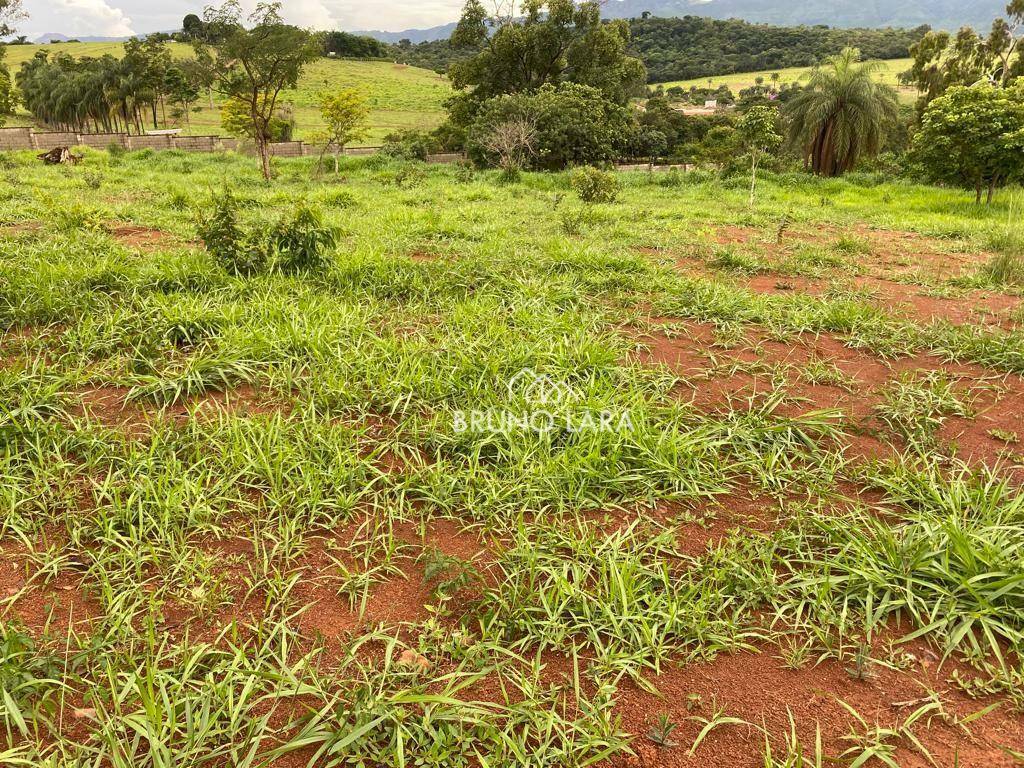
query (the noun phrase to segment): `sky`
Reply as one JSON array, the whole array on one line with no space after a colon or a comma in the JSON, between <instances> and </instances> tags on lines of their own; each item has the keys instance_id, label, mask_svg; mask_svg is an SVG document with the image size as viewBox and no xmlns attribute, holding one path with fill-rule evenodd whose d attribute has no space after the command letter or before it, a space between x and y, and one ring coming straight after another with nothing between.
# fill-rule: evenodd
<instances>
[{"instance_id":1,"label":"sky","mask_svg":"<svg viewBox=\"0 0 1024 768\"><path fill-rule=\"evenodd\" d=\"M33 39L45 33L60 33L72 36L124 36L156 31L167 31L180 28L182 17L191 12L202 14L202 9L208 0L75 0L23 0L23 6L29 17L17 23L18 33ZM457 19L464 0L282 0L282 13L289 22L306 27L355 30L372 29L392 31L437 26ZM255 0L243 0L243 6L253 7Z\"/></svg>"}]
</instances>

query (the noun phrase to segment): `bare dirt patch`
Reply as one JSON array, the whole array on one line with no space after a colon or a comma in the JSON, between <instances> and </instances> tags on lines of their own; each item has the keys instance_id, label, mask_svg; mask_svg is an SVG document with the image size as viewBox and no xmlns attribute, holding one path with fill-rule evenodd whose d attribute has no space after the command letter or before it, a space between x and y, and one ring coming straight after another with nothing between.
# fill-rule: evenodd
<instances>
[{"instance_id":1,"label":"bare dirt patch","mask_svg":"<svg viewBox=\"0 0 1024 768\"><path fill-rule=\"evenodd\" d=\"M768 732L777 755L783 748L792 715L806 757L813 758L816 730L820 726L825 755L835 759L853 744L847 738L856 722L838 701L846 701L871 724L896 726L925 701L926 691L917 681L927 682L940 692L947 711L962 717L982 709L988 702L971 700L936 676L934 654L923 650L916 669L905 672L876 667L872 676L862 680L852 678L842 663L832 660L794 670L785 668L773 649L767 646L761 654L741 652L667 671L652 680L663 697L652 696L627 682L616 708L626 729L639 737L633 746L637 756L615 758L610 765L649 768L668 766L729 766L733 768L764 768L764 728ZM1022 744L1024 729L1021 718L999 710L972 724L970 735L936 717L928 723L920 722L914 731L940 765L983 766L1011 766L1015 763L1000 747ZM716 707L751 724L716 727L692 756L688 751L704 724L695 718L710 718ZM673 737L678 744L668 748L658 747L645 737L662 713L679 726ZM901 766L923 766L929 763L904 740L900 742L897 757Z\"/></svg>"},{"instance_id":2,"label":"bare dirt patch","mask_svg":"<svg viewBox=\"0 0 1024 768\"><path fill-rule=\"evenodd\" d=\"M144 250L163 247L173 244L174 240L173 236L160 230L138 225L114 223L106 226L106 230L110 236L116 239L122 244L131 248Z\"/></svg>"}]
</instances>

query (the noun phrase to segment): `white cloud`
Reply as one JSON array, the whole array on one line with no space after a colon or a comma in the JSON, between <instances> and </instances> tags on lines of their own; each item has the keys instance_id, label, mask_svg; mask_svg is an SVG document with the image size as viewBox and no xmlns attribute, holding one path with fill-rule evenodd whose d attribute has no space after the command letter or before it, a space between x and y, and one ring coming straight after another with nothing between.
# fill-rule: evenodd
<instances>
[{"instance_id":1,"label":"white cloud","mask_svg":"<svg viewBox=\"0 0 1024 768\"><path fill-rule=\"evenodd\" d=\"M18 25L20 32L34 37L47 32L62 33L74 36L122 36L131 34L178 29L185 13L202 13L205 4L220 5L221 0L114 0L22 0L29 18ZM282 0L282 13L286 20L297 25L321 29L368 29L399 30L440 25L457 19L465 0ZM251 9L258 0L242 0L245 7Z\"/></svg>"},{"instance_id":2,"label":"white cloud","mask_svg":"<svg viewBox=\"0 0 1024 768\"><path fill-rule=\"evenodd\" d=\"M119 8L111 6L104 0L51 0L40 15L53 18L51 24L57 26L47 31L62 32L82 36L128 36L134 34L131 19ZM36 13L32 13L32 17L36 22L40 21Z\"/></svg>"}]
</instances>

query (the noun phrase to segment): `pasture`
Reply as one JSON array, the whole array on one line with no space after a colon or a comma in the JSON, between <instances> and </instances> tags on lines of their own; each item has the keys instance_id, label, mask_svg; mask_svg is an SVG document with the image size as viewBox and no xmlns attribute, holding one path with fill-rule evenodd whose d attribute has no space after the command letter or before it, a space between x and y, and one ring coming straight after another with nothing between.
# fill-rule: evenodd
<instances>
[{"instance_id":1,"label":"pasture","mask_svg":"<svg viewBox=\"0 0 1024 768\"><path fill-rule=\"evenodd\" d=\"M367 97L371 111L367 138L357 144L378 145L387 134L404 129L433 129L444 119L443 103L452 92L447 78L430 71L384 61L336 60L323 58L305 68L297 89L283 93L283 101L293 104L296 121L296 138L304 139L324 126L318 105L319 93L348 87L357 89ZM112 55L116 57L123 55L123 45L119 43L62 43L45 45L8 46L6 61L13 74L40 50L56 53L66 53L75 57ZM183 132L202 135L222 133L219 110L220 98L215 96L213 110L203 93L195 105L196 112L190 116L190 126ZM172 55L184 58L192 55L192 47L181 43L167 43ZM8 120L7 125L30 125L32 120L27 113Z\"/></svg>"},{"instance_id":2,"label":"pasture","mask_svg":"<svg viewBox=\"0 0 1024 768\"><path fill-rule=\"evenodd\" d=\"M0 764L15 766L789 766L1014 766L1024 751L1024 501L1020 494L1024 424L1021 191L1004 192L992 207L972 206L969 194L856 174L844 180L768 174L751 209L745 181L708 174L622 174L618 201L585 205L570 191L567 174L524 174L519 184L460 166L434 167L376 157L343 159L342 174L315 177L309 159L276 160L277 179L264 185L252 160L234 155L87 152L80 167L42 167L29 152L2 158L0 185ZM204 250L195 225L227 186L239 201L246 229L269 229L301 201L321 210L337 238L324 270L231 277Z\"/></svg>"},{"instance_id":3,"label":"pasture","mask_svg":"<svg viewBox=\"0 0 1024 768\"><path fill-rule=\"evenodd\" d=\"M801 84L812 68L807 66L745 73L740 73L688 80L660 83L664 88L681 87L687 90L692 87L718 87L726 84L736 95L741 90L755 85L758 78L763 78L764 83L770 85L772 74L779 74L779 84ZM901 86L898 77L901 73L909 69L912 62L910 58L879 61L883 68L878 74L878 81L898 89L902 102L912 102L916 93L913 89Z\"/></svg>"}]
</instances>

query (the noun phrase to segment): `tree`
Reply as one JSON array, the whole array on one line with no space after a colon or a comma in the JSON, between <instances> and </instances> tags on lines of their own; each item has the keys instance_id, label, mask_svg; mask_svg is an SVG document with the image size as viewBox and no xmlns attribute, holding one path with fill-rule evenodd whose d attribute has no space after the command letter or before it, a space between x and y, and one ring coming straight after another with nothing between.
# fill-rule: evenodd
<instances>
[{"instance_id":1,"label":"tree","mask_svg":"<svg viewBox=\"0 0 1024 768\"><path fill-rule=\"evenodd\" d=\"M999 185L1021 176L1024 171L1024 85L1008 89L997 88L989 84L981 84L971 87L955 86L929 104L922 117L921 126L914 138L913 155L935 181L967 185L975 189L977 203L981 202L983 189L988 189L987 200L991 202Z\"/></svg>"},{"instance_id":2,"label":"tree","mask_svg":"<svg viewBox=\"0 0 1024 768\"><path fill-rule=\"evenodd\" d=\"M241 21L241 8L236 0L229 0L219 8L209 7L204 14L204 21L211 43L200 41L195 43L197 58L215 74L215 89L227 97L244 103L247 108L264 178L271 179L270 150L271 124L278 110L278 101L283 90L295 88L304 66L317 58L319 54L315 40L308 32L283 22L280 15L280 3L260 3L248 18L251 27L247 29Z\"/></svg>"},{"instance_id":3,"label":"tree","mask_svg":"<svg viewBox=\"0 0 1024 768\"><path fill-rule=\"evenodd\" d=\"M647 74L642 62L628 54L629 25L623 21L601 22L598 2L583 2L577 6L572 0L525 0L521 8L521 18L515 18L510 12L489 17L479 0L468 0L451 41L453 48L479 51L470 58L452 64L449 72L456 89L468 90L477 104L499 95L535 90L546 84L572 82L595 87L609 100L622 104L641 91Z\"/></svg>"},{"instance_id":4,"label":"tree","mask_svg":"<svg viewBox=\"0 0 1024 768\"><path fill-rule=\"evenodd\" d=\"M776 130L779 115L776 109L766 106L754 106L737 122L737 133L740 144L751 156L751 180L749 204L753 206L755 200L756 178L757 170L764 156L778 149L784 139Z\"/></svg>"},{"instance_id":5,"label":"tree","mask_svg":"<svg viewBox=\"0 0 1024 768\"><path fill-rule=\"evenodd\" d=\"M526 159L526 166L535 169L556 170L576 165L601 165L615 160L623 151L635 131L636 121L631 109L603 98L602 93L593 87L572 83L562 83L558 86L547 84L532 92L504 95L489 100L482 105L467 132L467 151L477 162L487 163L495 156L486 149L495 127L511 119L522 118L532 121L536 127L535 152Z\"/></svg>"},{"instance_id":6,"label":"tree","mask_svg":"<svg viewBox=\"0 0 1024 768\"><path fill-rule=\"evenodd\" d=\"M968 86L985 81L1005 87L1024 73L1024 0L1010 0L1005 9L1005 17L996 18L987 37L983 37L967 26L952 37L947 32L929 32L909 50L913 59L912 67L902 76L903 82L913 84L919 92L918 108L921 113L929 102L956 85Z\"/></svg>"},{"instance_id":7,"label":"tree","mask_svg":"<svg viewBox=\"0 0 1024 768\"><path fill-rule=\"evenodd\" d=\"M194 13L190 13L184 17L182 25L182 31L184 39L191 41L200 40L204 37L205 29L204 23L200 17Z\"/></svg>"},{"instance_id":8,"label":"tree","mask_svg":"<svg viewBox=\"0 0 1024 768\"><path fill-rule=\"evenodd\" d=\"M163 89L172 104L178 105L177 116L184 117L186 126L190 126L190 115L193 105L199 97L199 84L190 78L186 70L179 66L173 66L165 72Z\"/></svg>"},{"instance_id":9,"label":"tree","mask_svg":"<svg viewBox=\"0 0 1024 768\"><path fill-rule=\"evenodd\" d=\"M388 50L388 46L372 37L355 35L341 31L332 31L322 35L323 54L340 57L361 59L378 58L386 58Z\"/></svg>"},{"instance_id":10,"label":"tree","mask_svg":"<svg viewBox=\"0 0 1024 768\"><path fill-rule=\"evenodd\" d=\"M26 16L22 8L21 0L0 0L0 38L6 37L12 34L15 30L14 23Z\"/></svg>"},{"instance_id":11,"label":"tree","mask_svg":"<svg viewBox=\"0 0 1024 768\"><path fill-rule=\"evenodd\" d=\"M859 51L847 48L839 55L828 58L824 67L813 69L806 87L785 104L785 115L790 121L789 136L791 143L803 150L805 161L817 175L838 176L853 168L861 155L875 155L880 149L887 126L896 120L898 115L898 102L895 90L874 80L881 64L875 63L858 63Z\"/></svg>"},{"instance_id":12,"label":"tree","mask_svg":"<svg viewBox=\"0 0 1024 768\"><path fill-rule=\"evenodd\" d=\"M221 127L231 136L250 139L257 144L258 139L254 132L255 127L251 117L250 105L243 99L229 98L221 105L220 112ZM263 127L262 141L267 144L290 140L294 129L294 121L290 108L285 104L279 104L274 113Z\"/></svg>"},{"instance_id":13,"label":"tree","mask_svg":"<svg viewBox=\"0 0 1024 768\"><path fill-rule=\"evenodd\" d=\"M16 94L9 72L4 63L5 52L4 47L0 44L0 128L5 124L7 116L13 114L17 103Z\"/></svg>"},{"instance_id":14,"label":"tree","mask_svg":"<svg viewBox=\"0 0 1024 768\"><path fill-rule=\"evenodd\" d=\"M365 97L354 89L344 89L336 93L322 95L320 99L320 111L326 126L326 135L327 141L324 150L333 149L335 174L339 172L339 156L350 142L364 138L366 134L366 126L369 114L369 108Z\"/></svg>"}]
</instances>

